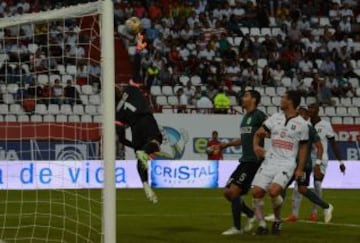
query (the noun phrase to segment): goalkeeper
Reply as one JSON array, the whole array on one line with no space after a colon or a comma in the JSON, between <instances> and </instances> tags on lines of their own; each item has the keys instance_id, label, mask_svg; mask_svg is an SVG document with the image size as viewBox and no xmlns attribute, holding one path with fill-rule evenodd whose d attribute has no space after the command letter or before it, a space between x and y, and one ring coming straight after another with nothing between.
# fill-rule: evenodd
<instances>
[{"instance_id":1,"label":"goalkeeper","mask_svg":"<svg viewBox=\"0 0 360 243\"><path fill-rule=\"evenodd\" d=\"M132 133L132 142L125 139L125 136L119 136L120 141L126 146L132 147L136 153L136 157L138 161L137 166L138 172L141 179L146 196L151 202L156 203L158 200L156 195L149 185L148 180L148 160L154 155L160 151L160 146L162 142L162 135L148 103L146 99L138 87L134 85L129 85L125 87L116 87L115 90L116 117L117 125L121 125L125 127L129 126ZM121 129L116 129L120 132L121 132Z\"/></svg>"}]
</instances>

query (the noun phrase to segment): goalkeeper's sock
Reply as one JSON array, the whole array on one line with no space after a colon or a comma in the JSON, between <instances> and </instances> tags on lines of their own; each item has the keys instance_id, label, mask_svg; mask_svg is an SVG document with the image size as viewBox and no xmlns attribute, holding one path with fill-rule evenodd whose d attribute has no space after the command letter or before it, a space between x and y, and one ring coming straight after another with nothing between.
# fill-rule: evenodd
<instances>
[{"instance_id":1,"label":"goalkeeper's sock","mask_svg":"<svg viewBox=\"0 0 360 243\"><path fill-rule=\"evenodd\" d=\"M139 175L142 182L148 182L148 170L144 168L140 160L137 160L137 170Z\"/></svg>"},{"instance_id":2,"label":"goalkeeper's sock","mask_svg":"<svg viewBox=\"0 0 360 243\"><path fill-rule=\"evenodd\" d=\"M242 212L249 218L253 218L255 214L253 210L249 207L246 204L244 200L240 200L242 201Z\"/></svg>"},{"instance_id":3,"label":"goalkeeper's sock","mask_svg":"<svg viewBox=\"0 0 360 243\"><path fill-rule=\"evenodd\" d=\"M242 199L239 197L234 199L231 202L232 215L233 221L233 226L238 229L240 230L241 228L241 217L242 203Z\"/></svg>"},{"instance_id":4,"label":"goalkeeper's sock","mask_svg":"<svg viewBox=\"0 0 360 243\"><path fill-rule=\"evenodd\" d=\"M324 201L311 190L309 188L304 195L306 197L313 203L319 206L324 209L325 209L329 208L329 204Z\"/></svg>"}]
</instances>

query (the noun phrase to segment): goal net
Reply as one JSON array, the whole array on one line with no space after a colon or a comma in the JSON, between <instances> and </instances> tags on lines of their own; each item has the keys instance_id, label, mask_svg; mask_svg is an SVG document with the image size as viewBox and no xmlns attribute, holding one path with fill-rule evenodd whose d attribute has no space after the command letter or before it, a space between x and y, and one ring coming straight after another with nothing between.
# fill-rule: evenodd
<instances>
[{"instance_id":1,"label":"goal net","mask_svg":"<svg viewBox=\"0 0 360 243\"><path fill-rule=\"evenodd\" d=\"M50 11L5 18L0 21L0 196L0 242L110 242L103 230L107 228L115 232L113 216L103 216L114 208L115 202L112 175L106 174L112 171L114 138L105 134L114 133L111 127L103 133L106 124L113 126L113 117L111 109L102 109L105 105L113 107L113 65L112 48L104 49L104 44L111 46L113 35L112 1L108 0L73 6ZM110 227L106 227L103 219L110 219ZM110 154L103 150L102 146L109 146ZM104 158L110 163L104 167ZM105 11L110 12L105 19ZM103 123L105 117L109 118L107 122ZM108 84L102 83L105 78Z\"/></svg>"}]
</instances>

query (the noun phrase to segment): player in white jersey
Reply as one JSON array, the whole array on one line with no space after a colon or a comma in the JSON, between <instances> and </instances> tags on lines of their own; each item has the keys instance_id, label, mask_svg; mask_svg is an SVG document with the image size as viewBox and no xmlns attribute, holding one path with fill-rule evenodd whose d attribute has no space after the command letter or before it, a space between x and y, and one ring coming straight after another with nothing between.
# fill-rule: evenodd
<instances>
[{"instance_id":1,"label":"player in white jersey","mask_svg":"<svg viewBox=\"0 0 360 243\"><path fill-rule=\"evenodd\" d=\"M319 105L315 103L309 105L308 108L311 123L315 128L321 140L322 145L324 150L322 161L318 161L320 164L320 170L321 174L320 177L314 177L314 188L317 195L322 199L322 191L321 187L322 181L324 177L328 163L328 143L329 143L333 151L336 158L340 163L340 171L344 174L346 168L341 158L341 154L336 142L335 137L335 133L330 122L321 119L319 115ZM317 205L313 205L312 214L311 212L310 219L312 221L317 221ZM312 157L312 161L316 161L316 151L313 151Z\"/></svg>"},{"instance_id":2,"label":"player in white jersey","mask_svg":"<svg viewBox=\"0 0 360 243\"><path fill-rule=\"evenodd\" d=\"M300 103L301 97L297 91L288 91L281 99L280 109L284 112L276 113L264 122L263 127L259 128L255 134L253 142L254 146L254 151L258 157L264 157L265 159L261 166L258 170L252 183L252 193L254 201L256 218L259 220L259 226L256 232L257 235L263 235L268 233L264 216L263 209L264 205L263 198L267 191L271 198L275 219L272 228L272 234L279 235L281 228L281 216L280 216L283 200L280 194L294 174L296 180L303 176L306 161L307 149L307 142L309 134L309 129L305 120L299 115L296 110ZM268 151L259 146L261 139L269 137L271 141L271 145ZM297 156L299 163L296 162Z\"/></svg>"}]
</instances>

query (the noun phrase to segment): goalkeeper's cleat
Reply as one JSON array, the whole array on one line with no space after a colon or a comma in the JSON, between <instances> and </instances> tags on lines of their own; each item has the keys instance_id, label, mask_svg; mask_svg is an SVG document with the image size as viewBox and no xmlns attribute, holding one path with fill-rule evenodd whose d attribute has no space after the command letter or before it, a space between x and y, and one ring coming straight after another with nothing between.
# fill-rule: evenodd
<instances>
[{"instance_id":1,"label":"goalkeeper's cleat","mask_svg":"<svg viewBox=\"0 0 360 243\"><path fill-rule=\"evenodd\" d=\"M243 231L241 229L237 229L237 228L233 226L234 227L232 227L229 229L223 232L222 231L222 235L232 235L243 234Z\"/></svg>"},{"instance_id":2,"label":"goalkeeper's cleat","mask_svg":"<svg viewBox=\"0 0 360 243\"><path fill-rule=\"evenodd\" d=\"M268 215L264 217L265 221L270 221L271 222L275 221L275 215L273 214L269 214L271 215Z\"/></svg>"},{"instance_id":3,"label":"goalkeeper's cleat","mask_svg":"<svg viewBox=\"0 0 360 243\"><path fill-rule=\"evenodd\" d=\"M271 231L272 235L280 235L282 226L282 223L278 221L274 221L276 222L273 222L272 226L272 230Z\"/></svg>"},{"instance_id":4,"label":"goalkeeper's cleat","mask_svg":"<svg viewBox=\"0 0 360 243\"><path fill-rule=\"evenodd\" d=\"M317 220L317 214L315 213L311 213L310 217L309 218L310 221L316 222Z\"/></svg>"},{"instance_id":5,"label":"goalkeeper's cleat","mask_svg":"<svg viewBox=\"0 0 360 243\"><path fill-rule=\"evenodd\" d=\"M253 226L256 220L256 217L254 216L250 218L248 218L248 220L245 226L244 227L244 231L246 232L250 232L253 228Z\"/></svg>"},{"instance_id":6,"label":"goalkeeper's cleat","mask_svg":"<svg viewBox=\"0 0 360 243\"><path fill-rule=\"evenodd\" d=\"M287 222L295 222L299 219L298 218L296 215L292 214L288 216L285 220Z\"/></svg>"},{"instance_id":7,"label":"goalkeeper's cleat","mask_svg":"<svg viewBox=\"0 0 360 243\"><path fill-rule=\"evenodd\" d=\"M150 158L148 154L144 151L143 150L140 150L136 151L136 158L141 162L142 166L144 169L148 169L148 162Z\"/></svg>"},{"instance_id":8,"label":"goalkeeper's cleat","mask_svg":"<svg viewBox=\"0 0 360 243\"><path fill-rule=\"evenodd\" d=\"M267 235L269 232L267 228L265 227L259 226L255 232L253 234L258 236Z\"/></svg>"},{"instance_id":9,"label":"goalkeeper's cleat","mask_svg":"<svg viewBox=\"0 0 360 243\"><path fill-rule=\"evenodd\" d=\"M324 221L325 223L329 223L330 222L332 218L332 214L334 207L330 204L329 203L329 208L325 209L324 210Z\"/></svg>"},{"instance_id":10,"label":"goalkeeper's cleat","mask_svg":"<svg viewBox=\"0 0 360 243\"><path fill-rule=\"evenodd\" d=\"M158 199L155 193L146 181L145 183L144 181L143 185L143 189L144 187L145 194L148 200L155 204L158 202Z\"/></svg>"}]
</instances>

